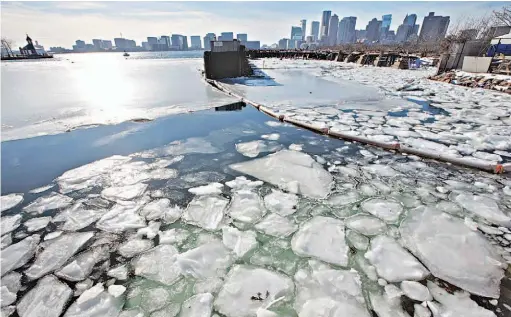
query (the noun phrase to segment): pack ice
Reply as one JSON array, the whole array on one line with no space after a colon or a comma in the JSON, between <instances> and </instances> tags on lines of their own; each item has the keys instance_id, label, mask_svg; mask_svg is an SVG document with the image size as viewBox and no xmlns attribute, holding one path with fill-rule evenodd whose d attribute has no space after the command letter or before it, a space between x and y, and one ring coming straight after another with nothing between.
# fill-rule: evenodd
<instances>
[{"instance_id":1,"label":"pack ice","mask_svg":"<svg viewBox=\"0 0 511 317\"><path fill-rule=\"evenodd\" d=\"M1 275L3 276L7 273L22 266L28 262L34 255L36 251L38 244L40 240L40 235L35 234L7 247L0 252L1 262Z\"/></svg>"},{"instance_id":2,"label":"pack ice","mask_svg":"<svg viewBox=\"0 0 511 317\"><path fill-rule=\"evenodd\" d=\"M286 150L282 150L276 153L268 155L265 157L241 163L231 164L230 168L241 173L247 174L279 187L292 193L302 194L302 195L313 198L324 198L328 195L332 181L332 176L318 163L310 156L301 152Z\"/></svg>"},{"instance_id":3,"label":"pack ice","mask_svg":"<svg viewBox=\"0 0 511 317\"><path fill-rule=\"evenodd\" d=\"M23 201L23 194L17 194L14 193L6 195L0 197L0 213L1 213L6 210L13 208Z\"/></svg>"},{"instance_id":4,"label":"pack ice","mask_svg":"<svg viewBox=\"0 0 511 317\"><path fill-rule=\"evenodd\" d=\"M160 245L140 255L132 261L132 267L133 265L135 275L141 276L167 285L171 285L180 277L180 271L175 263L178 252L174 246L164 244L166 245Z\"/></svg>"},{"instance_id":5,"label":"pack ice","mask_svg":"<svg viewBox=\"0 0 511 317\"><path fill-rule=\"evenodd\" d=\"M56 317L60 316L65 305L72 295L72 290L65 284L61 282L53 275L47 275L38 281L37 285L27 293L23 297L17 306L17 310L20 317L37 317L41 316L50 317Z\"/></svg>"},{"instance_id":6,"label":"pack ice","mask_svg":"<svg viewBox=\"0 0 511 317\"><path fill-rule=\"evenodd\" d=\"M245 317L255 316L259 308L264 308L273 301L281 297L289 298L292 294L294 289L294 285L291 279L284 275L280 274L261 268L256 268L244 265L236 265L230 271L223 286L220 291L214 303L215 310L228 317Z\"/></svg>"},{"instance_id":7,"label":"pack ice","mask_svg":"<svg viewBox=\"0 0 511 317\"><path fill-rule=\"evenodd\" d=\"M411 210L400 226L400 232L405 246L421 260L431 272L435 276L477 295L496 298L500 297L500 281L504 275L503 268L504 261L497 253L492 245L479 233L471 230L461 221L454 217L439 211L432 207L418 207Z\"/></svg>"},{"instance_id":8,"label":"pack ice","mask_svg":"<svg viewBox=\"0 0 511 317\"><path fill-rule=\"evenodd\" d=\"M82 293L74 303L69 307L63 317L117 317L119 314L124 304L124 300L123 296L116 297L112 295L105 290L101 283L99 283Z\"/></svg>"}]
</instances>

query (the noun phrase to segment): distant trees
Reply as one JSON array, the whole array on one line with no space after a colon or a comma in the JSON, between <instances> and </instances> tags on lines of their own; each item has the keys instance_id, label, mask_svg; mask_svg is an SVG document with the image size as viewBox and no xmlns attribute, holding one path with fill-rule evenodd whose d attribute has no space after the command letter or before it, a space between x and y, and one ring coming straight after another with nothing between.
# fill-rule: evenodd
<instances>
[{"instance_id":1,"label":"distant trees","mask_svg":"<svg viewBox=\"0 0 511 317\"><path fill-rule=\"evenodd\" d=\"M500 24L502 25L511 27L511 6L505 6L507 7L503 7L500 11L493 11L493 15L496 21Z\"/></svg>"}]
</instances>

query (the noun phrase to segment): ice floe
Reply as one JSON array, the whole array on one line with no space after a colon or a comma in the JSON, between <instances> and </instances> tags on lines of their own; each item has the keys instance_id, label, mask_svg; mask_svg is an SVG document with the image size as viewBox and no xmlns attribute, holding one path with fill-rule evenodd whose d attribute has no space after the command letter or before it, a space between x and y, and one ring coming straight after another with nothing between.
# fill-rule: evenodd
<instances>
[{"instance_id":1,"label":"ice floe","mask_svg":"<svg viewBox=\"0 0 511 317\"><path fill-rule=\"evenodd\" d=\"M301 225L299 231L294 234L291 244L293 251L297 254L303 256L315 257L326 262L342 266L347 266L348 262L348 252L349 248L345 241L344 223L337 219L320 216L316 216L307 222Z\"/></svg>"},{"instance_id":2,"label":"ice floe","mask_svg":"<svg viewBox=\"0 0 511 317\"><path fill-rule=\"evenodd\" d=\"M406 280L421 280L430 274L428 271L418 260L402 247L392 238L385 236L379 236L371 240L369 249L366 253L365 256L376 269L379 276L390 282L398 282Z\"/></svg>"},{"instance_id":3,"label":"ice floe","mask_svg":"<svg viewBox=\"0 0 511 317\"><path fill-rule=\"evenodd\" d=\"M286 218L276 214L269 214L257 224L256 224L255 228L260 231L264 232L266 234L277 237L285 237L290 235L297 230L298 226L292 221Z\"/></svg>"},{"instance_id":4,"label":"ice floe","mask_svg":"<svg viewBox=\"0 0 511 317\"><path fill-rule=\"evenodd\" d=\"M222 193L222 189L225 185L218 183L211 183L209 184L204 186L200 186L195 188L191 188L187 191L196 195L209 195L220 194Z\"/></svg>"},{"instance_id":5,"label":"ice floe","mask_svg":"<svg viewBox=\"0 0 511 317\"><path fill-rule=\"evenodd\" d=\"M398 201L391 199L372 198L362 202L361 206L363 210L383 220L388 223L396 223L399 217L403 210L402 205Z\"/></svg>"},{"instance_id":6,"label":"ice floe","mask_svg":"<svg viewBox=\"0 0 511 317\"><path fill-rule=\"evenodd\" d=\"M45 228L49 224L52 219L52 217L39 217L35 218L32 218L23 223L27 230L27 232L34 232Z\"/></svg>"},{"instance_id":7,"label":"ice floe","mask_svg":"<svg viewBox=\"0 0 511 317\"><path fill-rule=\"evenodd\" d=\"M248 223L252 223L257 221L266 214L266 210L262 200L258 194L250 189L241 189L234 192L228 211L229 216L239 221Z\"/></svg>"},{"instance_id":8,"label":"ice floe","mask_svg":"<svg viewBox=\"0 0 511 317\"><path fill-rule=\"evenodd\" d=\"M46 211L50 210L59 209L67 207L72 203L73 199L65 195L59 193L53 192L47 196L43 196L38 198L23 208L24 211L29 213L36 214L41 214Z\"/></svg>"},{"instance_id":9,"label":"ice floe","mask_svg":"<svg viewBox=\"0 0 511 317\"><path fill-rule=\"evenodd\" d=\"M214 302L215 309L220 313L228 317L247 317L256 315L258 309L281 297L288 297L292 295L294 289L294 285L291 279L284 275L261 268L256 268L243 265L236 265L230 271L223 286Z\"/></svg>"},{"instance_id":10,"label":"ice floe","mask_svg":"<svg viewBox=\"0 0 511 317\"><path fill-rule=\"evenodd\" d=\"M37 317L41 316L50 317L56 317L60 316L67 302L71 298L72 290L67 285L61 282L55 277L52 275L47 275L39 280L36 286L23 296L23 297L17 305L17 311L20 317Z\"/></svg>"},{"instance_id":11,"label":"ice floe","mask_svg":"<svg viewBox=\"0 0 511 317\"><path fill-rule=\"evenodd\" d=\"M214 298L212 294L208 293L198 294L193 296L188 299L183 303L181 308L180 317L207 317L211 316L211 314L213 307L213 302Z\"/></svg>"},{"instance_id":12,"label":"ice floe","mask_svg":"<svg viewBox=\"0 0 511 317\"><path fill-rule=\"evenodd\" d=\"M401 289L405 295L412 299L417 300L421 302L424 302L433 300L433 298L429 292L427 286L415 281L402 281L401 284Z\"/></svg>"},{"instance_id":13,"label":"ice floe","mask_svg":"<svg viewBox=\"0 0 511 317\"><path fill-rule=\"evenodd\" d=\"M118 251L122 256L126 258L130 258L152 248L154 245L153 241L145 239L135 238L136 239L131 239L125 242L119 246Z\"/></svg>"},{"instance_id":14,"label":"ice floe","mask_svg":"<svg viewBox=\"0 0 511 317\"><path fill-rule=\"evenodd\" d=\"M99 283L82 293L78 298L68 309L63 317L114 317L118 316L124 304L124 297L122 296L115 297L105 290L103 286Z\"/></svg>"},{"instance_id":15,"label":"ice floe","mask_svg":"<svg viewBox=\"0 0 511 317\"><path fill-rule=\"evenodd\" d=\"M236 150L243 155L252 158L257 157L260 153L269 152L273 152L277 151L281 149L281 145L275 142L271 141L255 140L257 141L252 141L241 143L236 144Z\"/></svg>"},{"instance_id":16,"label":"ice floe","mask_svg":"<svg viewBox=\"0 0 511 317\"><path fill-rule=\"evenodd\" d=\"M258 242L256 240L256 234L252 231L241 231L235 228L231 227L222 227L222 240L225 246L229 249L233 251L238 257L242 257L249 251L258 246Z\"/></svg>"},{"instance_id":17,"label":"ice floe","mask_svg":"<svg viewBox=\"0 0 511 317\"><path fill-rule=\"evenodd\" d=\"M387 227L385 223L379 219L368 215L361 214L357 214L346 219L345 220L346 227L354 230L364 235L368 236L372 236L381 234L385 232Z\"/></svg>"},{"instance_id":18,"label":"ice floe","mask_svg":"<svg viewBox=\"0 0 511 317\"><path fill-rule=\"evenodd\" d=\"M189 275L195 278L201 279L225 275L226 269L232 264L233 259L228 249L219 241L213 241L215 242L208 243L180 254L176 258L176 263L183 275Z\"/></svg>"},{"instance_id":19,"label":"ice floe","mask_svg":"<svg viewBox=\"0 0 511 317\"><path fill-rule=\"evenodd\" d=\"M64 234L57 238L49 241L49 243L41 253L37 255L36 259L32 265L24 272L29 279L36 279L59 268L72 256L87 242L94 236L94 232L80 232L78 233L70 233Z\"/></svg>"},{"instance_id":20,"label":"ice floe","mask_svg":"<svg viewBox=\"0 0 511 317\"><path fill-rule=\"evenodd\" d=\"M294 151L283 150L262 158L252 160L247 162L232 164L230 166L233 170L247 174L273 184L287 191L314 198L323 198L328 195L332 181L332 176L318 163L313 158L306 154Z\"/></svg>"},{"instance_id":21,"label":"ice floe","mask_svg":"<svg viewBox=\"0 0 511 317\"><path fill-rule=\"evenodd\" d=\"M418 207L410 211L400 226L400 232L406 247L420 259L433 275L449 282L463 289L475 294L488 297L498 298L500 294L500 281L504 275L503 270L503 260L485 238L480 234L469 229L462 221L431 207Z\"/></svg>"},{"instance_id":22,"label":"ice floe","mask_svg":"<svg viewBox=\"0 0 511 317\"><path fill-rule=\"evenodd\" d=\"M11 194L5 195L0 197L0 213L13 208L19 204L23 201L23 194L19 194L13 193Z\"/></svg>"},{"instance_id":23,"label":"ice floe","mask_svg":"<svg viewBox=\"0 0 511 317\"><path fill-rule=\"evenodd\" d=\"M225 209L228 203L228 200L219 196L196 196L188 205L183 214L182 219L189 223L203 228L209 230L217 230L223 218Z\"/></svg>"},{"instance_id":24,"label":"ice floe","mask_svg":"<svg viewBox=\"0 0 511 317\"><path fill-rule=\"evenodd\" d=\"M137 229L141 228L146 227L146 222L144 217L140 216L137 212L141 207L139 203L135 202L130 202L123 204L116 204L106 213L99 219L96 225L97 228L104 231L116 233L122 232L129 229Z\"/></svg>"},{"instance_id":25,"label":"ice floe","mask_svg":"<svg viewBox=\"0 0 511 317\"><path fill-rule=\"evenodd\" d=\"M24 265L33 257L35 253L40 240L40 235L35 234L7 247L0 252L1 261L1 275L3 276L7 273Z\"/></svg>"},{"instance_id":26,"label":"ice floe","mask_svg":"<svg viewBox=\"0 0 511 317\"><path fill-rule=\"evenodd\" d=\"M278 190L272 189L272 192L264 197L264 201L265 205L268 210L277 214L284 217L292 214L296 212L296 209L298 201L298 196L293 194L283 192Z\"/></svg>"},{"instance_id":27,"label":"ice floe","mask_svg":"<svg viewBox=\"0 0 511 317\"><path fill-rule=\"evenodd\" d=\"M18 228L21 224L21 220L22 216L19 214L11 216L5 216L0 218L1 219L0 224L0 231L2 235L4 235L13 231Z\"/></svg>"},{"instance_id":28,"label":"ice floe","mask_svg":"<svg viewBox=\"0 0 511 317\"><path fill-rule=\"evenodd\" d=\"M177 249L171 245L160 245L140 255L131 262L134 269L134 274L140 276L168 285L171 285L179 279L180 275L180 271L176 264L176 256L178 253Z\"/></svg>"},{"instance_id":29,"label":"ice floe","mask_svg":"<svg viewBox=\"0 0 511 317\"><path fill-rule=\"evenodd\" d=\"M71 261L60 269L55 272L55 275L66 280L71 281L79 281L84 280L89 277L94 267L97 263L108 259L110 255L109 248L107 245L102 245L83 252L79 254Z\"/></svg>"},{"instance_id":30,"label":"ice floe","mask_svg":"<svg viewBox=\"0 0 511 317\"><path fill-rule=\"evenodd\" d=\"M114 278L118 280L126 280L128 277L128 269L126 265L122 265L115 267L108 270L107 275Z\"/></svg>"},{"instance_id":31,"label":"ice floe","mask_svg":"<svg viewBox=\"0 0 511 317\"><path fill-rule=\"evenodd\" d=\"M476 215L485 219L494 224L508 226L506 227L511 227L511 217L502 211L495 200L484 196L471 194L471 193L462 192L458 194L453 193L454 201L462 207Z\"/></svg>"},{"instance_id":32,"label":"ice floe","mask_svg":"<svg viewBox=\"0 0 511 317\"><path fill-rule=\"evenodd\" d=\"M105 188L100 194L106 199L114 201L119 200L132 200L136 198L141 196L145 191L147 187L147 184L138 183L138 184L123 186L117 187L113 187Z\"/></svg>"},{"instance_id":33,"label":"ice floe","mask_svg":"<svg viewBox=\"0 0 511 317\"><path fill-rule=\"evenodd\" d=\"M76 204L61 212L60 217L63 217L59 220L65 221L61 228L62 230L67 231L76 231L84 228L88 226L98 220L107 211L102 209L94 209L88 208L81 202Z\"/></svg>"}]
</instances>

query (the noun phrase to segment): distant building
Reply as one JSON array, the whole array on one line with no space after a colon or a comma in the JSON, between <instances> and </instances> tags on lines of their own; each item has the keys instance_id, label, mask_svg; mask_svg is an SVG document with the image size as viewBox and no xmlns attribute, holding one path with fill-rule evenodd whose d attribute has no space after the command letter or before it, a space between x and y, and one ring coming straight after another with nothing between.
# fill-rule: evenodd
<instances>
[{"instance_id":1,"label":"distant building","mask_svg":"<svg viewBox=\"0 0 511 317\"><path fill-rule=\"evenodd\" d=\"M291 30L291 34L290 39L293 40L301 40L303 36L302 33L302 27L292 26Z\"/></svg>"},{"instance_id":2,"label":"distant building","mask_svg":"<svg viewBox=\"0 0 511 317\"><path fill-rule=\"evenodd\" d=\"M392 14L382 15L381 27L380 32L380 37L381 39L385 39L387 37L387 33L389 32L392 19Z\"/></svg>"},{"instance_id":3,"label":"distant building","mask_svg":"<svg viewBox=\"0 0 511 317\"><path fill-rule=\"evenodd\" d=\"M109 40L102 40L102 45L103 49L110 50L113 48L112 42Z\"/></svg>"},{"instance_id":4,"label":"distant building","mask_svg":"<svg viewBox=\"0 0 511 317\"><path fill-rule=\"evenodd\" d=\"M288 45L289 39L283 38L278 41L278 48L281 49L288 49Z\"/></svg>"},{"instance_id":5,"label":"distant building","mask_svg":"<svg viewBox=\"0 0 511 317\"><path fill-rule=\"evenodd\" d=\"M378 41L380 38L380 33L382 21L378 21L375 17L367 24L366 31L366 36L367 41L371 42Z\"/></svg>"},{"instance_id":6,"label":"distant building","mask_svg":"<svg viewBox=\"0 0 511 317\"><path fill-rule=\"evenodd\" d=\"M314 36L310 35L308 36L306 36L306 43L313 43L314 41Z\"/></svg>"},{"instance_id":7,"label":"distant building","mask_svg":"<svg viewBox=\"0 0 511 317\"><path fill-rule=\"evenodd\" d=\"M305 39L306 33L306 21L307 20L304 19L300 20L300 22L302 31L302 35L303 39Z\"/></svg>"},{"instance_id":8,"label":"distant building","mask_svg":"<svg viewBox=\"0 0 511 317\"><path fill-rule=\"evenodd\" d=\"M331 11L323 11L322 16L321 26L320 33L320 39L323 39L328 37L329 31L329 26L331 15Z\"/></svg>"},{"instance_id":9,"label":"distant building","mask_svg":"<svg viewBox=\"0 0 511 317\"><path fill-rule=\"evenodd\" d=\"M233 32L222 32L218 40L221 41L232 41L234 38Z\"/></svg>"},{"instance_id":10,"label":"distant building","mask_svg":"<svg viewBox=\"0 0 511 317\"><path fill-rule=\"evenodd\" d=\"M237 34L236 39L241 42L245 42L249 39L248 38L247 34Z\"/></svg>"},{"instance_id":11,"label":"distant building","mask_svg":"<svg viewBox=\"0 0 511 317\"><path fill-rule=\"evenodd\" d=\"M461 30L459 36L460 34L460 37L466 40L474 40L476 39L479 32L479 30L475 29L464 29L466 30Z\"/></svg>"},{"instance_id":12,"label":"distant building","mask_svg":"<svg viewBox=\"0 0 511 317\"><path fill-rule=\"evenodd\" d=\"M446 34L450 20L450 16L435 16L434 12L430 12L428 16L424 17L422 26L419 37L421 41L437 41L444 38Z\"/></svg>"},{"instance_id":13,"label":"distant building","mask_svg":"<svg viewBox=\"0 0 511 317\"><path fill-rule=\"evenodd\" d=\"M200 36L190 36L191 44L190 48L195 50L199 50L202 49L201 40Z\"/></svg>"},{"instance_id":14,"label":"distant building","mask_svg":"<svg viewBox=\"0 0 511 317\"><path fill-rule=\"evenodd\" d=\"M329 34L328 35L328 42L327 42L329 46L335 46L337 43L337 37L339 21L338 17L335 13L333 16L331 16L329 25L328 30Z\"/></svg>"},{"instance_id":15,"label":"distant building","mask_svg":"<svg viewBox=\"0 0 511 317\"><path fill-rule=\"evenodd\" d=\"M511 33L511 26L493 26L495 27L490 27L488 33L487 37L492 38L493 38Z\"/></svg>"},{"instance_id":16,"label":"distant building","mask_svg":"<svg viewBox=\"0 0 511 317\"><path fill-rule=\"evenodd\" d=\"M319 39L319 35L320 25L319 21L312 21L311 26L311 34L309 35L313 36L313 40L316 41Z\"/></svg>"},{"instance_id":17,"label":"distant building","mask_svg":"<svg viewBox=\"0 0 511 317\"><path fill-rule=\"evenodd\" d=\"M147 37L147 41L149 45L157 44L158 42L158 41L157 37Z\"/></svg>"},{"instance_id":18,"label":"distant building","mask_svg":"<svg viewBox=\"0 0 511 317\"><path fill-rule=\"evenodd\" d=\"M356 43L357 42L361 42L365 40L366 38L366 34L367 34L366 30L355 30Z\"/></svg>"},{"instance_id":19,"label":"distant building","mask_svg":"<svg viewBox=\"0 0 511 317\"><path fill-rule=\"evenodd\" d=\"M414 14L409 15L407 14L403 21L403 22L398 28L396 34L396 42L401 43L405 42L410 41L411 38L416 36L418 34L419 26L420 25L415 24L416 22L417 16Z\"/></svg>"},{"instance_id":20,"label":"distant building","mask_svg":"<svg viewBox=\"0 0 511 317\"><path fill-rule=\"evenodd\" d=\"M126 39L122 38L114 38L115 47L118 49L125 49L127 48Z\"/></svg>"},{"instance_id":21,"label":"distant building","mask_svg":"<svg viewBox=\"0 0 511 317\"><path fill-rule=\"evenodd\" d=\"M170 50L170 48L172 44L171 45L171 40L169 36L163 35L160 38L160 43L166 45L168 51L169 48Z\"/></svg>"},{"instance_id":22,"label":"distant building","mask_svg":"<svg viewBox=\"0 0 511 317\"><path fill-rule=\"evenodd\" d=\"M176 50L187 50L188 48L187 37L179 34L172 34L171 37L171 42L172 44L171 49Z\"/></svg>"},{"instance_id":23,"label":"distant building","mask_svg":"<svg viewBox=\"0 0 511 317\"><path fill-rule=\"evenodd\" d=\"M348 17L343 17L339 23L337 40L338 44L342 44L353 43L356 41L356 36L355 29L356 25L357 17L352 16Z\"/></svg>"},{"instance_id":24,"label":"distant building","mask_svg":"<svg viewBox=\"0 0 511 317\"><path fill-rule=\"evenodd\" d=\"M203 39L204 45L204 49L207 50L211 50L210 42L216 40L216 35L213 33L207 33L206 36L205 35Z\"/></svg>"},{"instance_id":25,"label":"distant building","mask_svg":"<svg viewBox=\"0 0 511 317\"><path fill-rule=\"evenodd\" d=\"M260 41L245 41L240 43L243 45L245 45L246 49L249 49L256 50L260 49L261 45L260 46Z\"/></svg>"},{"instance_id":26,"label":"distant building","mask_svg":"<svg viewBox=\"0 0 511 317\"><path fill-rule=\"evenodd\" d=\"M188 50L189 46L188 44L188 40L187 36L183 36L183 50Z\"/></svg>"},{"instance_id":27,"label":"distant building","mask_svg":"<svg viewBox=\"0 0 511 317\"><path fill-rule=\"evenodd\" d=\"M141 42L141 47L142 45L143 50L148 51L152 50L151 49L151 45L147 42Z\"/></svg>"},{"instance_id":28,"label":"distant building","mask_svg":"<svg viewBox=\"0 0 511 317\"><path fill-rule=\"evenodd\" d=\"M93 39L92 42L95 49L95 50L99 51L103 49L102 42L102 40L100 39Z\"/></svg>"}]
</instances>

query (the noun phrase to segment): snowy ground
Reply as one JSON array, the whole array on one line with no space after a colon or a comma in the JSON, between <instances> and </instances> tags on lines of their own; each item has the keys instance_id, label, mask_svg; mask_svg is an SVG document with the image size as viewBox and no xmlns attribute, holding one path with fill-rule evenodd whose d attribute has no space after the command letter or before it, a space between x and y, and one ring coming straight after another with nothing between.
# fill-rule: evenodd
<instances>
[{"instance_id":1,"label":"snowy ground","mask_svg":"<svg viewBox=\"0 0 511 317\"><path fill-rule=\"evenodd\" d=\"M193 137L127 155L116 155L68 170L41 188L1 196L1 298L2 317L17 313L20 317L98 316L337 316L370 317L374 311L380 317L393 316L509 316L511 300L501 294L500 287L511 259L511 177L464 169L327 138L304 130L297 139L286 136L296 128L268 119L262 132L252 127L216 130L203 137ZM387 97L402 100L395 90L414 78L414 84L425 88L422 97L433 90L448 114L434 115L435 121L424 122L416 116L432 116L412 106L404 117L391 117L380 111L339 112L335 107L308 108L278 108L313 122L332 122L367 135L370 130L404 139L415 139L415 144L430 145L432 136L458 141L453 135L465 135L464 144L486 151L509 151L509 112L503 96L488 91L470 90L448 86L456 94L448 94L445 85L420 79L428 72L365 68L343 71L344 64L324 62L274 61L281 67L302 67L333 80L343 76L385 88ZM387 84L390 74L396 78Z\"/></svg>"}]
</instances>

